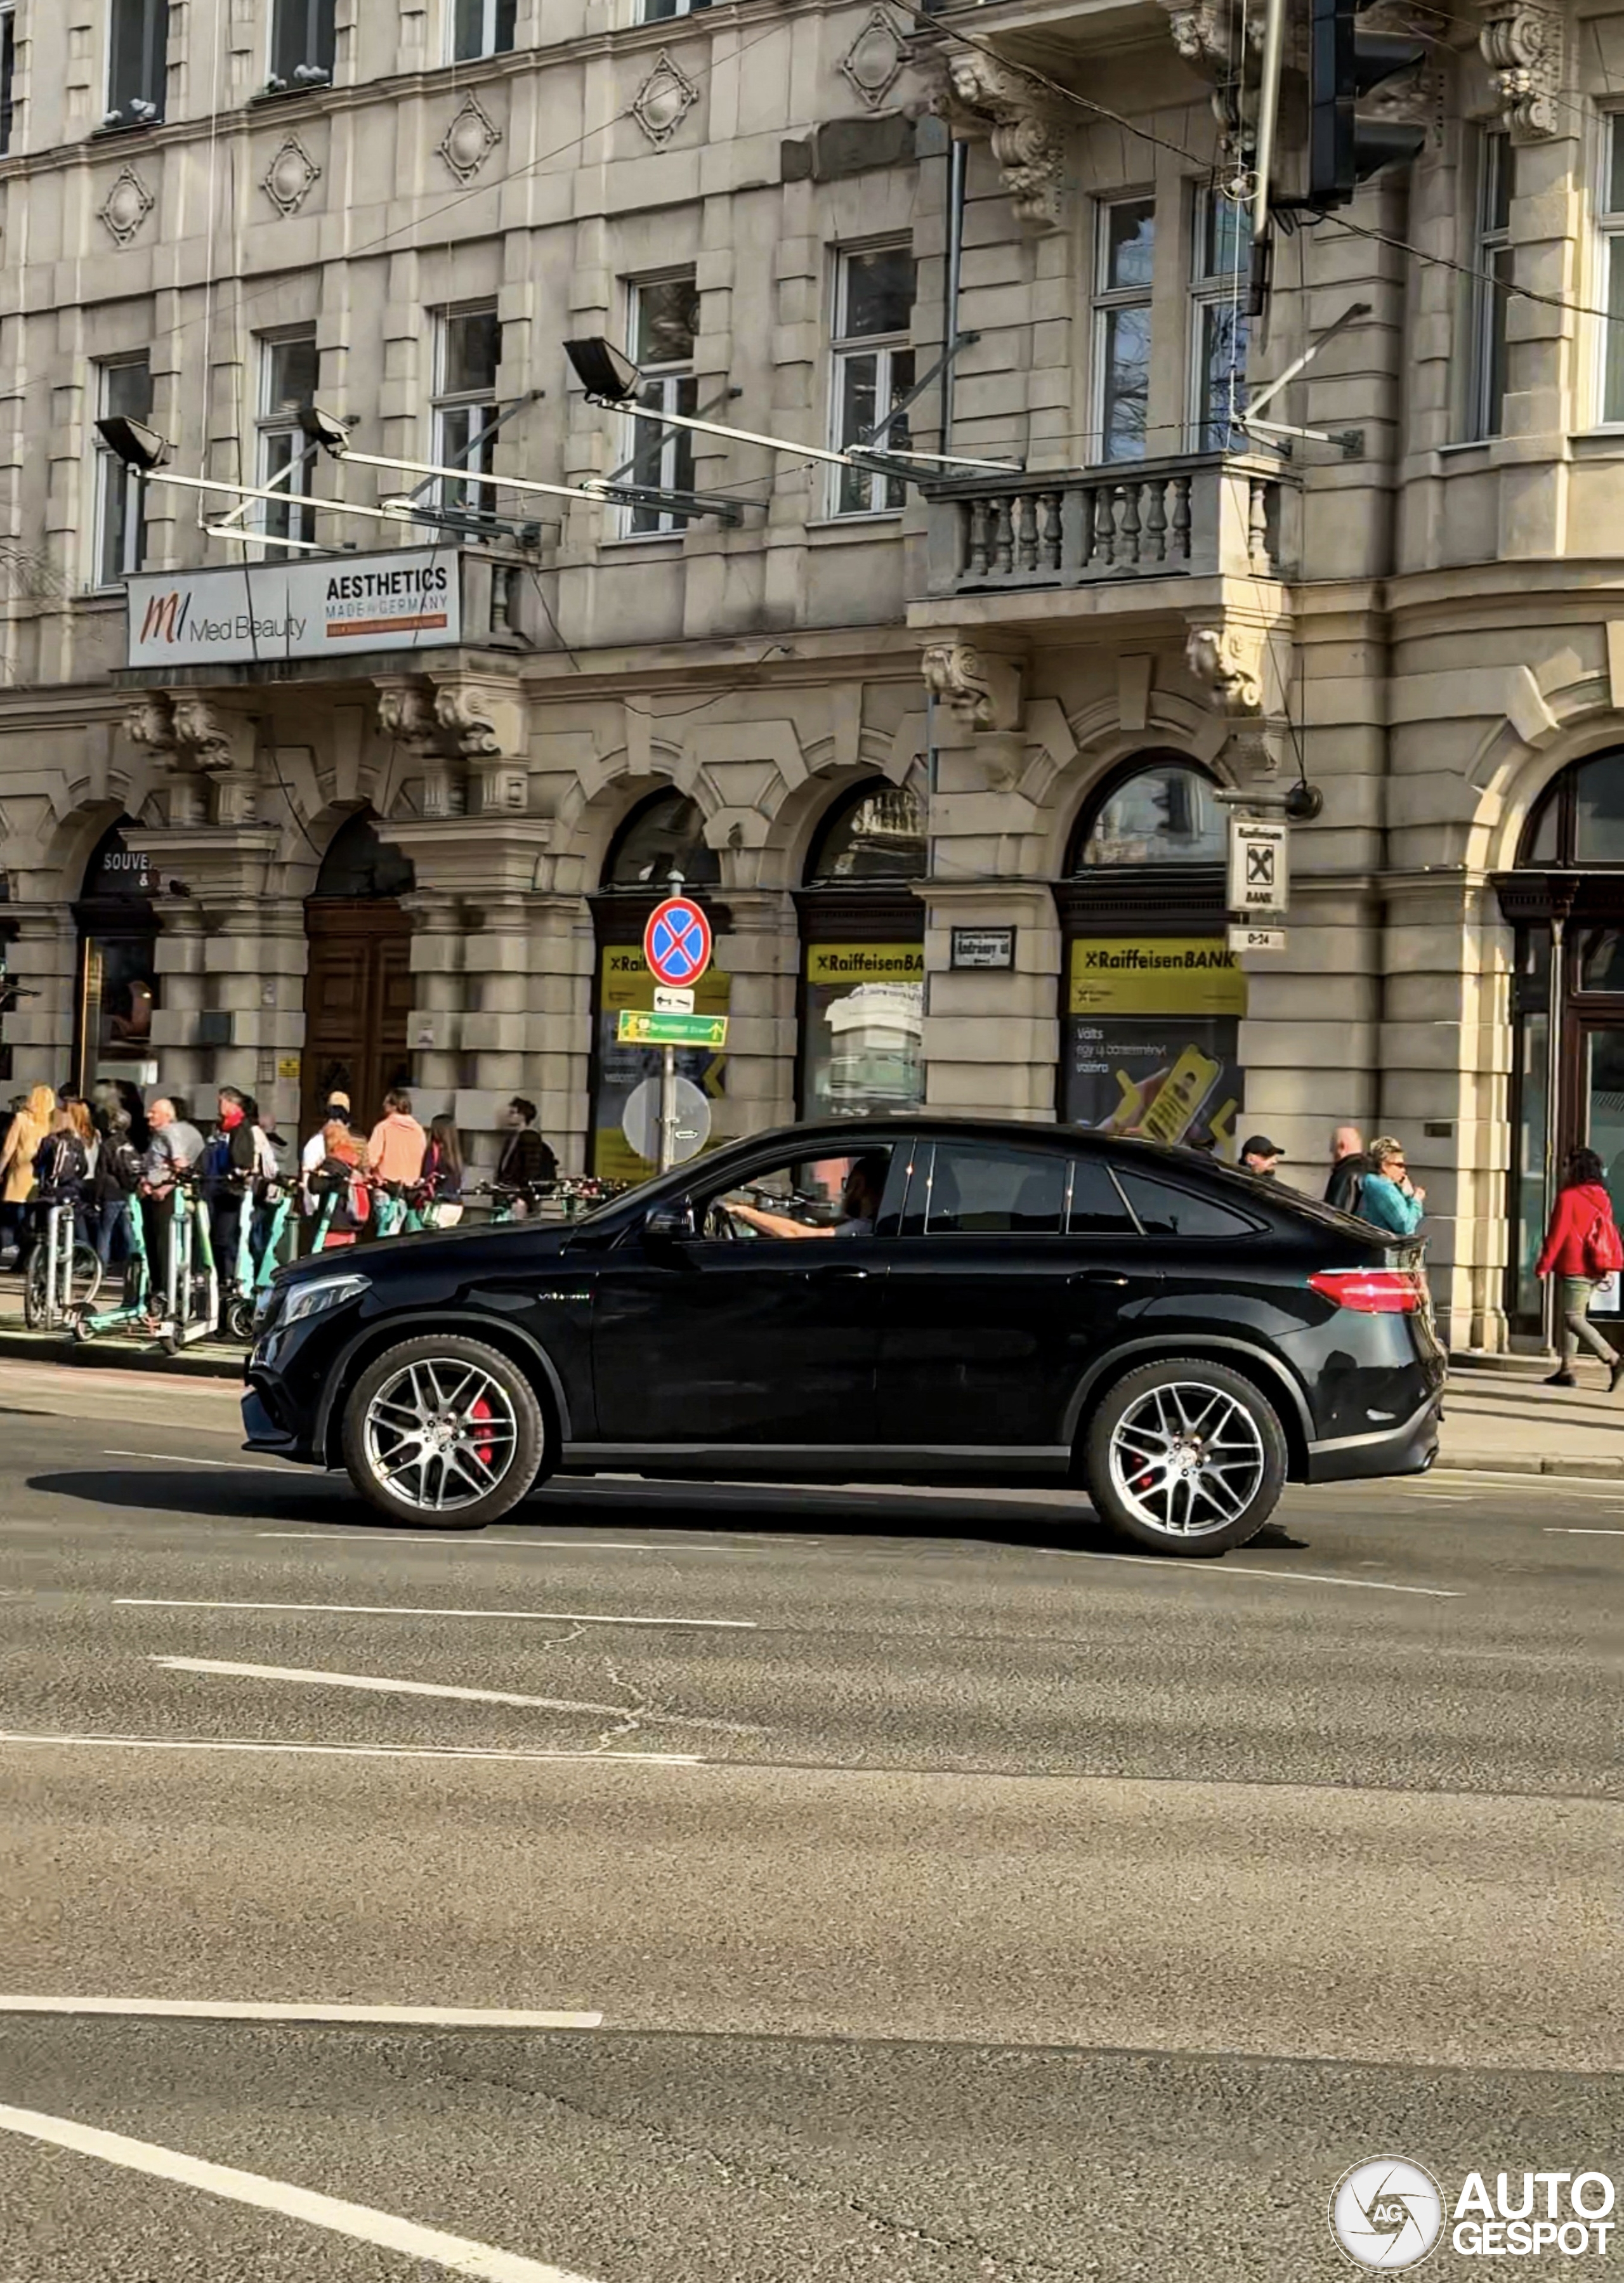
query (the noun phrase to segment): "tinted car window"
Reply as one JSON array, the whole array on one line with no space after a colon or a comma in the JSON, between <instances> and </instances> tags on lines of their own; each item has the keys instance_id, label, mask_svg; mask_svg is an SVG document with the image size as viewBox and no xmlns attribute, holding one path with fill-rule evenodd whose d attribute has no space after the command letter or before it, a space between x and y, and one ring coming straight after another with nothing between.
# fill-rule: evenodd
<instances>
[{"instance_id":1,"label":"tinted car window","mask_svg":"<svg viewBox=\"0 0 1624 2283\"><path fill-rule=\"evenodd\" d=\"M892 1151L887 1145L855 1154L841 1153L812 1160L800 1160L751 1173L744 1180L697 1199L697 1221L702 1235L746 1241L794 1235L797 1228L830 1235L871 1235L875 1211L884 1192Z\"/></svg>"},{"instance_id":2,"label":"tinted car window","mask_svg":"<svg viewBox=\"0 0 1624 2283\"><path fill-rule=\"evenodd\" d=\"M1044 1152L1010 1151L989 1146L938 1142L925 1228L928 1234L1058 1234L1062 1227L1067 1163L1064 1157Z\"/></svg>"},{"instance_id":3,"label":"tinted car window","mask_svg":"<svg viewBox=\"0 0 1624 2283\"><path fill-rule=\"evenodd\" d=\"M1133 1235L1137 1232L1105 1163L1098 1158L1081 1157L1074 1161L1069 1228L1071 1235Z\"/></svg>"},{"instance_id":4,"label":"tinted car window","mask_svg":"<svg viewBox=\"0 0 1624 2283\"><path fill-rule=\"evenodd\" d=\"M1206 1238L1231 1238L1255 1234L1256 1224L1208 1196L1186 1190L1132 1170L1120 1167L1118 1177L1142 1227L1147 1235Z\"/></svg>"}]
</instances>

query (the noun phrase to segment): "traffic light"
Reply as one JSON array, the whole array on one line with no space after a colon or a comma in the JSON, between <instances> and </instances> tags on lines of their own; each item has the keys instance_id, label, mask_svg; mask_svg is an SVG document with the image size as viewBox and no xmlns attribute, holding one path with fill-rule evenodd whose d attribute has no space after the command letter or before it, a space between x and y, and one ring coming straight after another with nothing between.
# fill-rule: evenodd
<instances>
[{"instance_id":1,"label":"traffic light","mask_svg":"<svg viewBox=\"0 0 1624 2283\"><path fill-rule=\"evenodd\" d=\"M1307 206L1322 211L1350 201L1359 183L1386 166L1411 161L1425 146L1425 128L1360 113L1361 99L1395 74L1417 65L1425 54L1425 43L1415 37L1361 27L1355 0L1310 0L1309 103Z\"/></svg>"}]
</instances>

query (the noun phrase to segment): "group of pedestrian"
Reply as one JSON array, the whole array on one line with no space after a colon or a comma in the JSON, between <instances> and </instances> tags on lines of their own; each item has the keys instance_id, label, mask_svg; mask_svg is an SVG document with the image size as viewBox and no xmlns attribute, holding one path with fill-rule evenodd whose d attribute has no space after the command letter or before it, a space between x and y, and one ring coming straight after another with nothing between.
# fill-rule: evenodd
<instances>
[{"instance_id":1,"label":"group of pedestrian","mask_svg":"<svg viewBox=\"0 0 1624 2283\"><path fill-rule=\"evenodd\" d=\"M301 1174L305 1211L314 1217L329 1203L324 1245L330 1248L353 1243L374 1224L379 1192L410 1200L427 1227L454 1227L464 1216L465 1171L461 1135L452 1115L435 1116L426 1131L413 1114L410 1095L396 1087L385 1095L380 1119L364 1138L353 1124L351 1098L341 1091L330 1092L319 1125L302 1148ZM557 1156L537 1128L535 1103L515 1096L505 1110L508 1130L495 1176L497 1188L512 1193L512 1210L522 1218L535 1196L558 1180Z\"/></svg>"}]
</instances>

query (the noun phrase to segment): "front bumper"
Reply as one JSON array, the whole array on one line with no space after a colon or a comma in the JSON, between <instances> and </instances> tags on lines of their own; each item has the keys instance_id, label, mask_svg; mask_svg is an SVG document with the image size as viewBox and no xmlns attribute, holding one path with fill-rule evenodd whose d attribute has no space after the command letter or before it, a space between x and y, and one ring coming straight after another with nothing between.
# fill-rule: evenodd
<instances>
[{"instance_id":1,"label":"front bumper","mask_svg":"<svg viewBox=\"0 0 1624 2283\"><path fill-rule=\"evenodd\" d=\"M1370 1433L1309 1444L1307 1477L1309 1484L1403 1476L1425 1472L1437 1459L1442 1406L1442 1390L1433 1391L1409 1418L1393 1427Z\"/></svg>"}]
</instances>

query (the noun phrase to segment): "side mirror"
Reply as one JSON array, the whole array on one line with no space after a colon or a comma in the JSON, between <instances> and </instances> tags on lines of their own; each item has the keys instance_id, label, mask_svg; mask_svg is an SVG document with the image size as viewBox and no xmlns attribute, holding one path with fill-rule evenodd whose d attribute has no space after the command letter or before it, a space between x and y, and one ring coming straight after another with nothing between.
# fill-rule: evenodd
<instances>
[{"instance_id":1,"label":"side mirror","mask_svg":"<svg viewBox=\"0 0 1624 2283\"><path fill-rule=\"evenodd\" d=\"M643 1234L646 1242L652 1243L675 1243L691 1239L696 1235L692 1206L686 1200L674 1204L663 1204L652 1208L645 1216L643 1225Z\"/></svg>"}]
</instances>

